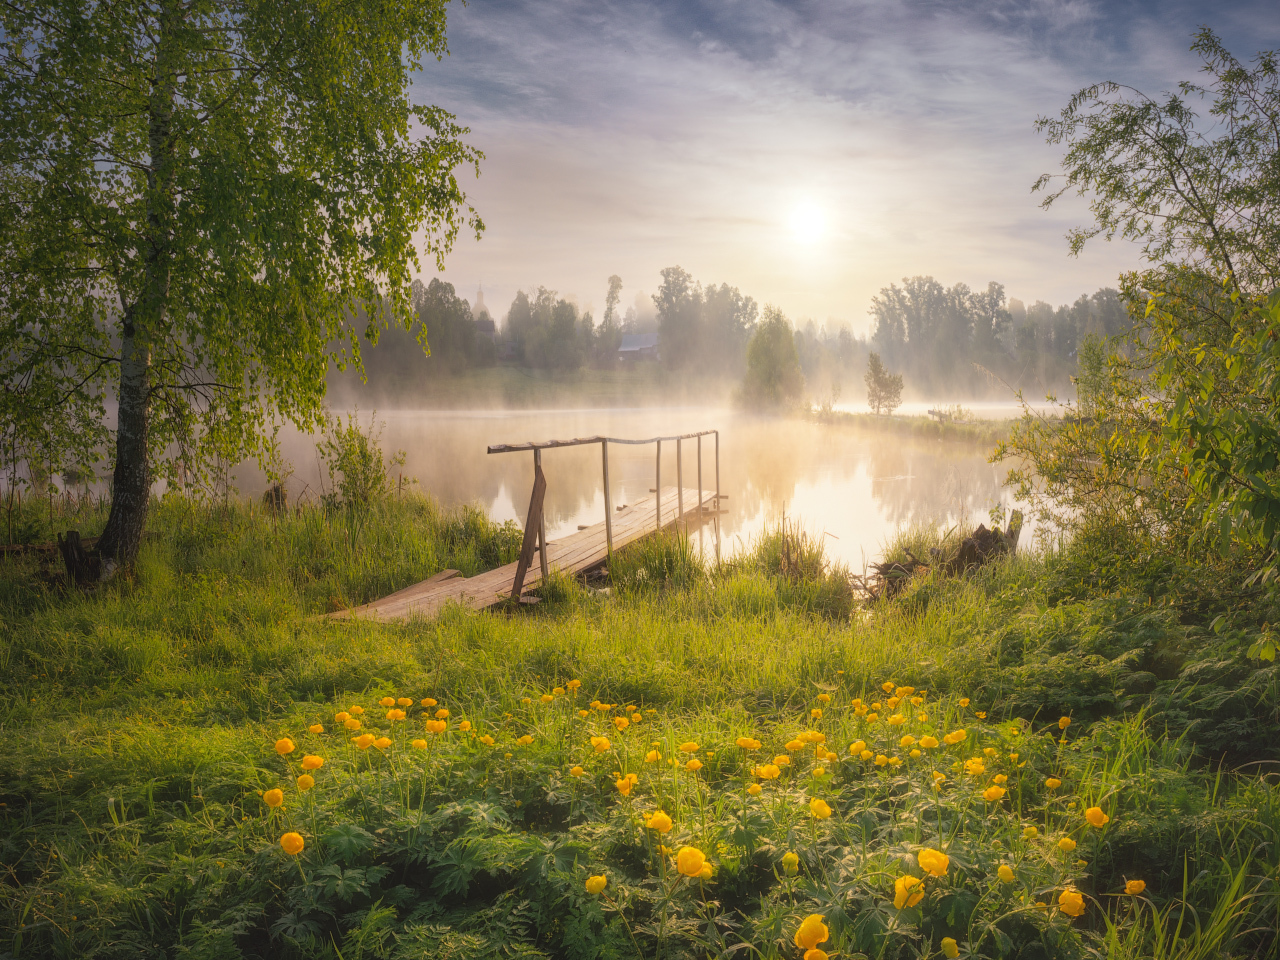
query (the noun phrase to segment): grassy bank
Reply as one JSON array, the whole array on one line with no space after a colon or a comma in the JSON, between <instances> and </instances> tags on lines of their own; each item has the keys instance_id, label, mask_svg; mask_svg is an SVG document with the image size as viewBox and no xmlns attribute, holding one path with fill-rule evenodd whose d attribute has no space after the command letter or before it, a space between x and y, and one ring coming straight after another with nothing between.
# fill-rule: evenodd
<instances>
[{"instance_id":1,"label":"grassy bank","mask_svg":"<svg viewBox=\"0 0 1280 960\"><path fill-rule=\"evenodd\" d=\"M0 718L8 746L0 760L0 947L16 957L185 957L719 956L732 949L766 958L799 957L792 939L804 915L826 915L825 952L882 957L936 957L949 937L971 956L1155 956L1157 934L1175 937L1160 956L1260 956L1274 950L1280 921L1280 791L1276 784L1277 675L1240 657L1240 641L1208 627L1225 608L1250 602L1260 623L1275 613L1230 586L1230 578L1104 531L1042 557L1017 559L964 580L921 579L898 600L867 610L810 548L769 537L754 553L712 572L680 541L642 544L617 560L609 594L555 577L534 608L396 624L332 624L317 616L452 566L470 574L512 556L515 531L410 498L363 514L310 512L281 519L245 506L215 512L176 501L159 507L135 575L85 596L62 588L36 557L8 557L0 583ZM706 854L710 878L686 878L665 848ZM280 847L289 832L304 843L296 856ZM1094 827L1083 814L1095 805L1109 819ZM304 755L325 759L304 782ZM1145 881L1143 893L1124 895L1127 880Z\"/></svg>"},{"instance_id":2,"label":"grassy bank","mask_svg":"<svg viewBox=\"0 0 1280 960\"><path fill-rule=\"evenodd\" d=\"M883 415L824 410L815 408L807 415L816 422L855 430L930 440L954 441L985 445L993 445L1007 438L1013 421L1000 420L941 421L929 416Z\"/></svg>"}]
</instances>

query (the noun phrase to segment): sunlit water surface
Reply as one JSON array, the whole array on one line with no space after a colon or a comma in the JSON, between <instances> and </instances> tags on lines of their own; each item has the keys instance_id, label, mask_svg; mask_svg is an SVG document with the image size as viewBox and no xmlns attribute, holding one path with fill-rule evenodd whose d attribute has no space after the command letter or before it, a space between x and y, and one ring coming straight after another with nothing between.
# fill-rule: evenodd
<instances>
[{"instance_id":1,"label":"sunlit water surface","mask_svg":"<svg viewBox=\"0 0 1280 960\"><path fill-rule=\"evenodd\" d=\"M880 556L884 543L902 526L917 521L953 524L961 520L989 522L989 510L996 505L1015 506L1011 492L1002 485L1008 466L987 463L987 447L953 442L915 440L876 432L781 418L762 418L711 408L647 408L641 409L518 411L381 410L383 450L406 452L403 474L446 505L477 503L493 520L524 522L532 487L533 459L530 453L486 454L488 445L600 435L635 439L713 429L720 429L719 484L727 498L719 532L723 553L731 555L785 516L825 539L828 555L857 569ZM601 449L599 445L543 451L543 467L548 483L545 506L548 537L554 539L604 519ZM649 494L655 478L655 447L610 445L610 470L613 505L628 504ZM294 498L320 490L322 479L313 439L296 436L284 442L283 451L295 469L288 486ZM715 442L708 436L702 443L702 486L710 491L716 487ZM684 486L697 487L697 444L683 442ZM674 485L677 466L675 443L662 444L662 485ZM252 468L239 470L239 487L247 492L262 488L262 479ZM714 549L715 529L693 538L707 549Z\"/></svg>"}]
</instances>

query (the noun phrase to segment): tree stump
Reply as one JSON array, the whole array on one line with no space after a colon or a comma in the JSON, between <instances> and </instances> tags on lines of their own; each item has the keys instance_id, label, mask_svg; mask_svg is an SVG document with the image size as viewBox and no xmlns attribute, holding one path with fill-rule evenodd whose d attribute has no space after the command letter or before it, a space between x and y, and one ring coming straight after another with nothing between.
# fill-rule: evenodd
<instances>
[{"instance_id":1,"label":"tree stump","mask_svg":"<svg viewBox=\"0 0 1280 960\"><path fill-rule=\"evenodd\" d=\"M65 536L58 535L57 546L63 558L69 579L78 586L83 586L99 580L101 562L96 555L89 553L77 530L69 530Z\"/></svg>"}]
</instances>

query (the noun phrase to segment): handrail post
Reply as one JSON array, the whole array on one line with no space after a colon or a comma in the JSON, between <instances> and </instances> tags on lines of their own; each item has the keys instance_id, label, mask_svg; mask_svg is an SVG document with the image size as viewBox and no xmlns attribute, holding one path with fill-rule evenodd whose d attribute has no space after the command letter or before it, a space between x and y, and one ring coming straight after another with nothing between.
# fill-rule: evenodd
<instances>
[{"instance_id":1,"label":"handrail post","mask_svg":"<svg viewBox=\"0 0 1280 960\"><path fill-rule=\"evenodd\" d=\"M655 491L656 523L656 528L657 532L661 532L662 527L661 516L661 442L660 438L656 443Z\"/></svg>"},{"instance_id":2,"label":"handrail post","mask_svg":"<svg viewBox=\"0 0 1280 960\"><path fill-rule=\"evenodd\" d=\"M544 585L549 578L549 563L547 555L547 542L545 528L545 512L540 502L538 514L538 528L541 581ZM540 449L534 448L535 473L541 472L541 464Z\"/></svg>"},{"instance_id":3,"label":"handrail post","mask_svg":"<svg viewBox=\"0 0 1280 960\"><path fill-rule=\"evenodd\" d=\"M701 443L701 433L697 438L697 462L698 500L698 522L701 526L703 515L703 500Z\"/></svg>"},{"instance_id":4,"label":"handrail post","mask_svg":"<svg viewBox=\"0 0 1280 960\"><path fill-rule=\"evenodd\" d=\"M607 556L612 557L613 550L612 537L612 505L610 488L608 443L607 438L602 440L602 455L604 498Z\"/></svg>"},{"instance_id":5,"label":"handrail post","mask_svg":"<svg viewBox=\"0 0 1280 960\"><path fill-rule=\"evenodd\" d=\"M682 463L682 439L677 437L677 492L678 514L678 522L683 526L684 515L683 506L683 486Z\"/></svg>"}]
</instances>

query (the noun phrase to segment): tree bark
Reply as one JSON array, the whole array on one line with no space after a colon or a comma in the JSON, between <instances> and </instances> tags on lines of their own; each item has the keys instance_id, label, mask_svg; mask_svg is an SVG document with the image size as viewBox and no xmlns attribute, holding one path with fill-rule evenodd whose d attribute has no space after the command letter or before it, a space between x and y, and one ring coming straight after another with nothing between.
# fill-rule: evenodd
<instances>
[{"instance_id":1,"label":"tree bark","mask_svg":"<svg viewBox=\"0 0 1280 960\"><path fill-rule=\"evenodd\" d=\"M172 63L174 20L181 15L173 4L163 4L159 17L155 71L148 105L150 164L147 174L147 212L142 289L134 303L123 311L115 457L111 507L105 528L97 544L98 576L105 580L136 558L148 514L151 479L148 447L150 422L152 343L162 331L168 307L175 214L174 201L175 149L171 134L174 109L175 75Z\"/></svg>"}]
</instances>

